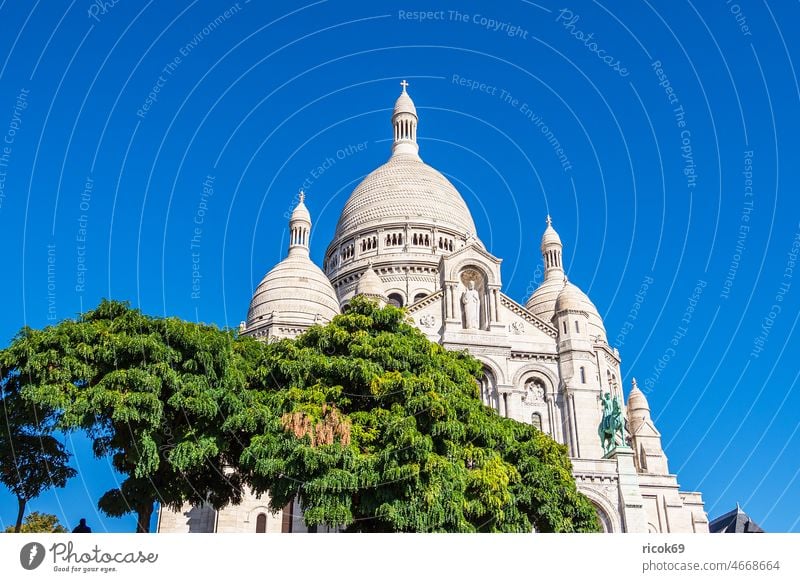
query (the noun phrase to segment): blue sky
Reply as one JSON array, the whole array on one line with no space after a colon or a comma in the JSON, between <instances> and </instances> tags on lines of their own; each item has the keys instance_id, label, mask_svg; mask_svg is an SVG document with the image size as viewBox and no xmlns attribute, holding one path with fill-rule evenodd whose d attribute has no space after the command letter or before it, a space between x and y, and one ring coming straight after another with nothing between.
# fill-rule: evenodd
<instances>
[{"instance_id":1,"label":"blue sky","mask_svg":"<svg viewBox=\"0 0 800 582\"><path fill-rule=\"evenodd\" d=\"M0 2L0 217L4 258L0 336L4 345L23 324L39 327L92 307L102 296L127 300L146 311L235 327L245 317L250 295L261 277L286 252L286 214L302 185L314 220L311 255L319 264L346 198L362 177L389 157L391 109L405 77L419 112L420 155L454 182L471 208L481 240L502 260L504 291L522 303L541 280L538 244L549 211L564 243L569 278L589 293L605 320L609 340L622 353L626 390L633 375L645 386L670 463L683 489L702 491L711 518L740 504L767 531L800 531L798 308L800 304L798 169L798 40L786 24L800 20L797 3L701 2L402 2L180 2L21 2ZM84 515L96 531L132 531L134 518L109 519L97 514L96 499L116 481L107 461L94 459L84 437L69 438L82 477L32 503L31 509L55 513L71 527ZM0 493L0 526L13 522L17 503L5 490Z\"/></svg>"}]
</instances>

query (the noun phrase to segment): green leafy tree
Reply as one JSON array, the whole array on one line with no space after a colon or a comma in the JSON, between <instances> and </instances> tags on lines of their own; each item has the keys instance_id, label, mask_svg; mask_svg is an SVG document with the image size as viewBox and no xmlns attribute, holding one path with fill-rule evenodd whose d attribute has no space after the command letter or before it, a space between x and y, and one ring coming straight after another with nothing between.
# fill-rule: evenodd
<instances>
[{"instance_id":1,"label":"green leafy tree","mask_svg":"<svg viewBox=\"0 0 800 582\"><path fill-rule=\"evenodd\" d=\"M14 531L21 531L27 503L52 487L64 487L69 478L75 475L75 471L69 465L70 454L63 445L52 433L54 427L53 416L49 410L26 401L21 396L21 391L32 382L37 375L32 369L42 363L28 361L29 350L33 348L31 339L34 334L32 330L25 328L18 335L13 346L0 352L0 404L3 415L3 425L0 431L0 480L18 499L18 511ZM20 366L21 362L28 362L26 367Z\"/></svg>"},{"instance_id":2,"label":"green leafy tree","mask_svg":"<svg viewBox=\"0 0 800 582\"><path fill-rule=\"evenodd\" d=\"M26 516L18 533L67 533L68 530L61 524L56 516L52 514L42 513L33 511ZM5 532L10 533L15 532L14 526L6 528Z\"/></svg>"},{"instance_id":3,"label":"green leafy tree","mask_svg":"<svg viewBox=\"0 0 800 582\"><path fill-rule=\"evenodd\" d=\"M237 440L221 430L223 403L244 379L236 363L241 358L232 334L214 327L168 318L149 317L123 303L104 300L97 308L82 315L77 321L67 320L41 331L35 356L47 362L40 379L22 392L35 405L56 411L60 429L84 429L93 441L93 450L97 457L110 457L114 468L124 476L119 486L103 494L97 505L107 515L118 517L133 512L137 518L136 532L148 532L155 502L177 509L187 502L218 507L241 500L242 486L239 474L228 469L241 454Z\"/></svg>"},{"instance_id":4,"label":"green leafy tree","mask_svg":"<svg viewBox=\"0 0 800 582\"><path fill-rule=\"evenodd\" d=\"M597 516L589 500L576 490L566 449L533 427L502 417L479 401L477 381L482 365L468 354L451 352L432 342L406 321L405 311L392 307L381 308L357 297L346 312L326 326L315 326L296 339L257 346L246 343L248 388L238 393L225 424L231 431L239 431L246 442L240 467L257 493L269 493L272 509L277 510L298 497L308 526L324 524L356 532L408 531L421 532L562 532L600 531Z\"/></svg>"}]
</instances>

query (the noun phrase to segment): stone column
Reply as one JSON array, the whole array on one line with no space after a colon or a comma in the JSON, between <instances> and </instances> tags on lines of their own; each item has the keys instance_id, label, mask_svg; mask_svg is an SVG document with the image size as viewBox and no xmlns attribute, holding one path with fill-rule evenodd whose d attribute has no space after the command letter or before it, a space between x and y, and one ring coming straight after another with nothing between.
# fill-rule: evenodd
<instances>
[{"instance_id":1,"label":"stone column","mask_svg":"<svg viewBox=\"0 0 800 582\"><path fill-rule=\"evenodd\" d=\"M570 450L570 454L574 457L580 457L580 448L578 443L576 427L574 395L566 391L564 397L566 408L565 414L567 418L567 439Z\"/></svg>"},{"instance_id":2,"label":"stone column","mask_svg":"<svg viewBox=\"0 0 800 582\"><path fill-rule=\"evenodd\" d=\"M447 301L448 319L453 322L457 321L461 322L460 311L460 298L456 296L456 284L451 282L452 283L446 283L447 294L448 296Z\"/></svg>"},{"instance_id":3,"label":"stone column","mask_svg":"<svg viewBox=\"0 0 800 582\"><path fill-rule=\"evenodd\" d=\"M453 309L452 305L453 301L453 291L451 283L445 283L445 319L452 319L452 313Z\"/></svg>"},{"instance_id":4,"label":"stone column","mask_svg":"<svg viewBox=\"0 0 800 582\"><path fill-rule=\"evenodd\" d=\"M526 422L522 417L522 409L521 394L513 390L506 392L506 398L507 406L506 415L507 417L521 422Z\"/></svg>"},{"instance_id":5,"label":"stone column","mask_svg":"<svg viewBox=\"0 0 800 582\"><path fill-rule=\"evenodd\" d=\"M620 446L611 451L608 457L617 461L618 484L620 497L620 508L622 516L624 531L630 533L648 533L646 513L639 485L638 477L633 460L633 452L628 446L622 447Z\"/></svg>"},{"instance_id":6,"label":"stone column","mask_svg":"<svg viewBox=\"0 0 800 582\"><path fill-rule=\"evenodd\" d=\"M498 391L498 402L499 406L498 411L501 416L505 417L507 416L506 397L506 393Z\"/></svg>"},{"instance_id":7,"label":"stone column","mask_svg":"<svg viewBox=\"0 0 800 582\"><path fill-rule=\"evenodd\" d=\"M556 425L557 424L556 419L554 408L554 403L553 399L554 398L547 394L545 396L545 401L547 406L548 418L549 434L554 440L559 441L559 435L557 434ZM564 444L563 442L560 444Z\"/></svg>"}]
</instances>

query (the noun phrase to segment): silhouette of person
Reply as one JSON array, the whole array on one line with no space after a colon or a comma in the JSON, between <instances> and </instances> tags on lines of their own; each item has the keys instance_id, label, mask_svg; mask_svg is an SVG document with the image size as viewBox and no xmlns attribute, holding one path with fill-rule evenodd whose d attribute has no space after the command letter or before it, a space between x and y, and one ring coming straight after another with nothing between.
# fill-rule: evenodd
<instances>
[{"instance_id":1,"label":"silhouette of person","mask_svg":"<svg viewBox=\"0 0 800 582\"><path fill-rule=\"evenodd\" d=\"M92 533L91 528L86 525L86 518L81 518L79 523L72 531L72 533Z\"/></svg>"}]
</instances>

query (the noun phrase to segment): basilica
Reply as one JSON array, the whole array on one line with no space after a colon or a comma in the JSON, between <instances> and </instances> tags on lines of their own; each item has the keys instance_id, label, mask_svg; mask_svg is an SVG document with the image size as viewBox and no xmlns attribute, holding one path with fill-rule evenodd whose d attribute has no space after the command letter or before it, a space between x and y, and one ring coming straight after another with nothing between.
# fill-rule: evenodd
<instances>
[{"instance_id":1,"label":"basilica","mask_svg":"<svg viewBox=\"0 0 800 582\"><path fill-rule=\"evenodd\" d=\"M352 192L342 211L321 268L310 259L309 244L312 221L302 195L289 220L290 241L287 257L268 272L256 289L240 332L264 340L297 336L311 326L328 322L357 295L404 307L416 326L431 340L453 350L467 350L485 366L480 388L481 400L502 415L537 427L568 448L578 489L593 502L605 532L709 532L701 493L681 491L676 476L671 473L645 394L633 382L626 401L621 387L620 353L608 344L604 322L589 297L567 277L562 263L562 241L548 216L541 240L544 280L523 305L502 292L501 260L489 253L479 238L468 206L451 182L421 159L417 139L418 115L405 83L392 113L393 143L389 160L369 174ZM269 511L267 498L251 495L238 505L219 509L187 506L176 512L162 507L158 520L158 532L306 532L301 510L293 503L276 513ZM619 429L603 433L614 408L617 412Z\"/></svg>"}]
</instances>

